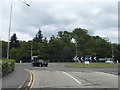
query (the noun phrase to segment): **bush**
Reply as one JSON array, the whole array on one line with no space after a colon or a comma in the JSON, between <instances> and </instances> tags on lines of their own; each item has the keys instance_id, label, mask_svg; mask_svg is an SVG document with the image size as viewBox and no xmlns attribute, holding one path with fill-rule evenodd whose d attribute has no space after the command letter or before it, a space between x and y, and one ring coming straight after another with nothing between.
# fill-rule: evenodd
<instances>
[{"instance_id":1,"label":"bush","mask_svg":"<svg viewBox=\"0 0 120 90\"><path fill-rule=\"evenodd\" d=\"M15 67L15 61L11 59L3 59L2 62L2 76L3 76L13 71Z\"/></svg>"}]
</instances>

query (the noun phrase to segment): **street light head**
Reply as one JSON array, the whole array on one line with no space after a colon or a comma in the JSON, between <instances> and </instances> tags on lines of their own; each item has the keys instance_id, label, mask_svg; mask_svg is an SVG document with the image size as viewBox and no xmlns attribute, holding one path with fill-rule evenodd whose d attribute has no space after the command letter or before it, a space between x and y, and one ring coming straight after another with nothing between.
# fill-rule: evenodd
<instances>
[{"instance_id":1,"label":"street light head","mask_svg":"<svg viewBox=\"0 0 120 90\"><path fill-rule=\"evenodd\" d=\"M19 1L27 5L27 6L31 6L29 4L20 0Z\"/></svg>"},{"instance_id":2,"label":"street light head","mask_svg":"<svg viewBox=\"0 0 120 90\"><path fill-rule=\"evenodd\" d=\"M29 6L31 5L27 4L25 5Z\"/></svg>"}]
</instances>

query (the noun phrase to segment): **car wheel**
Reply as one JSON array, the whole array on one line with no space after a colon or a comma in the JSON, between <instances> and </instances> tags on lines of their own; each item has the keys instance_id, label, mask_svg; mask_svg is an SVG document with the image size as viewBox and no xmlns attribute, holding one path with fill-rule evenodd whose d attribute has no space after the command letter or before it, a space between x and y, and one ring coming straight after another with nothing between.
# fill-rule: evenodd
<instances>
[{"instance_id":1,"label":"car wheel","mask_svg":"<svg viewBox=\"0 0 120 90\"><path fill-rule=\"evenodd\" d=\"M45 67L49 66L47 65L46 63Z\"/></svg>"},{"instance_id":2,"label":"car wheel","mask_svg":"<svg viewBox=\"0 0 120 90\"><path fill-rule=\"evenodd\" d=\"M41 62L41 67L43 67L43 64Z\"/></svg>"}]
</instances>

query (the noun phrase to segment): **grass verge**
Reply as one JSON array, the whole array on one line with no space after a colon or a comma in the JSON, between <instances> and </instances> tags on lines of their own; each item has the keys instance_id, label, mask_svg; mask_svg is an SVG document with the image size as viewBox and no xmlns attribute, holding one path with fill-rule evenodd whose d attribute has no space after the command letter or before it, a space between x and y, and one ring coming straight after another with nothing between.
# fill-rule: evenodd
<instances>
[{"instance_id":1,"label":"grass verge","mask_svg":"<svg viewBox=\"0 0 120 90\"><path fill-rule=\"evenodd\" d=\"M82 63L83 64L79 63L81 64L74 64L64 65L67 67L75 67L88 68L113 68L118 67L118 64L111 64L99 63L91 63L88 65L86 65Z\"/></svg>"}]
</instances>

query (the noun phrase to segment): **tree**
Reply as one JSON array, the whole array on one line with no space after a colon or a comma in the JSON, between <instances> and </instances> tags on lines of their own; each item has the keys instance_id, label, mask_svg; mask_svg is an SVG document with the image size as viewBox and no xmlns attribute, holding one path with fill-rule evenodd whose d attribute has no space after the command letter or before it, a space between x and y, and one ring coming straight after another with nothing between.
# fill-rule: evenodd
<instances>
[{"instance_id":1,"label":"tree","mask_svg":"<svg viewBox=\"0 0 120 90\"><path fill-rule=\"evenodd\" d=\"M7 57L7 42L3 41L2 42L2 56L3 58Z\"/></svg>"},{"instance_id":2,"label":"tree","mask_svg":"<svg viewBox=\"0 0 120 90\"><path fill-rule=\"evenodd\" d=\"M60 61L63 57L60 56L63 55L62 50L63 52L63 48L62 44L60 40L57 39L49 43L48 50L49 48L48 52L49 54L49 58L53 61Z\"/></svg>"},{"instance_id":3,"label":"tree","mask_svg":"<svg viewBox=\"0 0 120 90\"><path fill-rule=\"evenodd\" d=\"M56 38L53 34L50 38L49 42L53 42L52 41L56 40Z\"/></svg>"},{"instance_id":4,"label":"tree","mask_svg":"<svg viewBox=\"0 0 120 90\"><path fill-rule=\"evenodd\" d=\"M43 39L43 43L47 44L48 42L47 38L46 37Z\"/></svg>"},{"instance_id":5,"label":"tree","mask_svg":"<svg viewBox=\"0 0 120 90\"><path fill-rule=\"evenodd\" d=\"M11 48L10 49L10 58L14 59L18 62L21 60L25 62L29 62L31 59L31 42L32 44L32 54L33 56L37 56L42 59L48 59L51 61L62 61L66 62L69 61L73 61L73 59L76 53L76 44L77 42L77 49L78 55L79 57L83 57L87 55L87 56L91 57L95 57L96 56L99 58L110 57L111 59L112 55L112 47L113 45L114 59L116 60L120 60L120 44L113 44L109 42L108 43L108 39L105 39L99 36L93 36L89 35L87 30L86 29L76 28L71 32L65 31L59 31L57 35L57 36L52 35L50 38L49 43L46 37L43 38L43 36L40 29L39 30L35 37L34 37L33 41L18 41L15 32L11 38L10 43ZM7 47L7 42L3 41L2 42L2 57L6 57ZM73 43L71 41L72 37L73 38L76 40L76 43Z\"/></svg>"},{"instance_id":6,"label":"tree","mask_svg":"<svg viewBox=\"0 0 120 90\"><path fill-rule=\"evenodd\" d=\"M18 42L17 37L15 33L14 33L12 37L11 35L10 44L10 48L18 48L19 46L19 40Z\"/></svg>"},{"instance_id":7,"label":"tree","mask_svg":"<svg viewBox=\"0 0 120 90\"><path fill-rule=\"evenodd\" d=\"M37 33L35 38L32 40L39 43L42 43L43 42L42 37L43 39L43 35L41 34L41 30L39 29L38 33Z\"/></svg>"},{"instance_id":8,"label":"tree","mask_svg":"<svg viewBox=\"0 0 120 90\"><path fill-rule=\"evenodd\" d=\"M19 55L20 57L19 53L20 55L19 50L20 49L14 48L13 47L10 51L10 58L13 59L15 59L18 63L19 61Z\"/></svg>"},{"instance_id":9,"label":"tree","mask_svg":"<svg viewBox=\"0 0 120 90\"><path fill-rule=\"evenodd\" d=\"M19 54L20 52L19 56L19 60L22 60L24 62L30 62L31 58L31 42L27 41L29 42L23 41L21 41L20 43Z\"/></svg>"}]
</instances>

